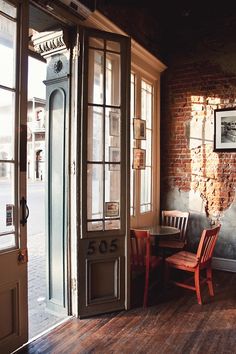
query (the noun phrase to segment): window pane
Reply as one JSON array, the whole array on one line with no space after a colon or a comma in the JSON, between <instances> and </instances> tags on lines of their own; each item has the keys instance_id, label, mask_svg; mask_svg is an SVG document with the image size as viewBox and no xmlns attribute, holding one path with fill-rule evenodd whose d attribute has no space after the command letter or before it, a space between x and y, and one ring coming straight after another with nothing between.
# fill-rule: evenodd
<instances>
[{"instance_id":1,"label":"window pane","mask_svg":"<svg viewBox=\"0 0 236 354\"><path fill-rule=\"evenodd\" d=\"M140 211L143 212L151 211L151 191L152 193L151 186L151 182L150 184L151 178L151 169L150 167L146 167L146 169L141 171L141 202Z\"/></svg>"},{"instance_id":2,"label":"window pane","mask_svg":"<svg viewBox=\"0 0 236 354\"><path fill-rule=\"evenodd\" d=\"M114 105L119 106L120 104L120 55L115 54L107 53L106 64L106 104L109 105Z\"/></svg>"},{"instance_id":3,"label":"window pane","mask_svg":"<svg viewBox=\"0 0 236 354\"><path fill-rule=\"evenodd\" d=\"M0 160L10 160L14 159L14 126L15 106L15 94L4 90L0 89Z\"/></svg>"},{"instance_id":4,"label":"window pane","mask_svg":"<svg viewBox=\"0 0 236 354\"><path fill-rule=\"evenodd\" d=\"M90 219L96 219L103 218L103 165L97 164L88 164L87 171L87 218Z\"/></svg>"},{"instance_id":5,"label":"window pane","mask_svg":"<svg viewBox=\"0 0 236 354\"><path fill-rule=\"evenodd\" d=\"M107 41L106 44L106 49L109 50L114 51L119 53L120 51L120 43L112 41Z\"/></svg>"},{"instance_id":6,"label":"window pane","mask_svg":"<svg viewBox=\"0 0 236 354\"><path fill-rule=\"evenodd\" d=\"M133 161L133 149L134 145L133 134L133 119L135 116L135 76L132 72L131 75L131 88L130 107L130 140L131 144L130 149L130 214L134 216L134 170L132 169Z\"/></svg>"},{"instance_id":7,"label":"window pane","mask_svg":"<svg viewBox=\"0 0 236 354\"><path fill-rule=\"evenodd\" d=\"M105 178L106 176L105 183L105 202L110 202L119 203L115 205L114 204L114 208L117 208L118 211L115 212L110 216L119 217L120 201L120 169L118 170L111 170L110 167L112 166L113 168L113 164L109 166L106 166L106 171Z\"/></svg>"},{"instance_id":8,"label":"window pane","mask_svg":"<svg viewBox=\"0 0 236 354\"><path fill-rule=\"evenodd\" d=\"M88 157L87 157L89 161L102 161L103 159L103 109L99 107L94 106L92 107L88 107Z\"/></svg>"},{"instance_id":9,"label":"window pane","mask_svg":"<svg viewBox=\"0 0 236 354\"><path fill-rule=\"evenodd\" d=\"M120 229L120 220L108 220L110 221L105 221L105 230L109 230Z\"/></svg>"},{"instance_id":10,"label":"window pane","mask_svg":"<svg viewBox=\"0 0 236 354\"><path fill-rule=\"evenodd\" d=\"M13 234L9 234L7 235L3 235L1 236L0 234L0 251L10 248L15 247L16 245L15 235Z\"/></svg>"},{"instance_id":11,"label":"window pane","mask_svg":"<svg viewBox=\"0 0 236 354\"><path fill-rule=\"evenodd\" d=\"M104 103L103 102L103 95L104 87L103 89L104 71L104 56L103 52L91 49L89 51L89 60L88 93L88 99L89 103L100 104Z\"/></svg>"},{"instance_id":12,"label":"window pane","mask_svg":"<svg viewBox=\"0 0 236 354\"><path fill-rule=\"evenodd\" d=\"M0 0L0 8L2 12L13 18L16 18L16 9L13 5L9 4L10 3L3 0Z\"/></svg>"},{"instance_id":13,"label":"window pane","mask_svg":"<svg viewBox=\"0 0 236 354\"><path fill-rule=\"evenodd\" d=\"M97 48L99 49L103 49L104 47L104 40L99 38L90 37L89 40L89 47Z\"/></svg>"},{"instance_id":14,"label":"window pane","mask_svg":"<svg viewBox=\"0 0 236 354\"><path fill-rule=\"evenodd\" d=\"M108 162L108 161L115 162L120 162L120 110L118 109L113 109L107 108L106 110L105 141L105 161Z\"/></svg>"},{"instance_id":15,"label":"window pane","mask_svg":"<svg viewBox=\"0 0 236 354\"><path fill-rule=\"evenodd\" d=\"M16 49L16 23L8 19L1 15L0 16L0 24L1 22L0 31L0 54L1 58L0 73L0 84L11 88L15 88L15 71Z\"/></svg>"},{"instance_id":16,"label":"window pane","mask_svg":"<svg viewBox=\"0 0 236 354\"><path fill-rule=\"evenodd\" d=\"M94 221L92 222L88 222L87 225L87 230L90 231L99 231L103 230L103 222L101 221Z\"/></svg>"},{"instance_id":17,"label":"window pane","mask_svg":"<svg viewBox=\"0 0 236 354\"><path fill-rule=\"evenodd\" d=\"M4 163L0 161L0 233L11 232L15 231L15 209L14 188L14 165L10 163Z\"/></svg>"}]
</instances>

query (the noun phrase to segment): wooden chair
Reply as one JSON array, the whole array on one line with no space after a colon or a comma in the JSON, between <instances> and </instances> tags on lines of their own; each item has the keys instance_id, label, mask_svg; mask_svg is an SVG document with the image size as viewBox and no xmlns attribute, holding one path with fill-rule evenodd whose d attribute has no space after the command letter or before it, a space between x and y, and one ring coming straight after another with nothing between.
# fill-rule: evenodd
<instances>
[{"instance_id":1,"label":"wooden chair","mask_svg":"<svg viewBox=\"0 0 236 354\"><path fill-rule=\"evenodd\" d=\"M189 212L184 212L176 210L163 210L162 213L161 225L170 226L180 229L180 233L178 237L179 238L163 240L159 240L158 244L158 248L159 247L163 249L175 249L179 250L184 248L186 244L186 234L189 216Z\"/></svg>"},{"instance_id":2,"label":"wooden chair","mask_svg":"<svg viewBox=\"0 0 236 354\"><path fill-rule=\"evenodd\" d=\"M183 271L194 273L194 285L188 285L188 280L185 282L172 281L175 285L196 291L197 299L198 303L202 305L202 301L200 289L200 285L207 282L209 290L210 296L214 296L212 277L212 270L211 265L212 257L215 245L217 240L221 225L220 225L211 229L207 229L203 230L200 240L198 248L196 254L189 252L185 251L181 251L166 258L165 261L165 285L169 279L169 272L170 268L179 269ZM202 270L206 270L206 277L200 279L200 274Z\"/></svg>"},{"instance_id":3,"label":"wooden chair","mask_svg":"<svg viewBox=\"0 0 236 354\"><path fill-rule=\"evenodd\" d=\"M161 264L161 257L151 255L150 252L151 245L150 244L150 234L148 230L144 230L130 229L131 251L131 274L135 273L145 273L145 284L144 288L143 307L147 307L148 297L149 279L150 271L158 267L159 264Z\"/></svg>"}]
</instances>

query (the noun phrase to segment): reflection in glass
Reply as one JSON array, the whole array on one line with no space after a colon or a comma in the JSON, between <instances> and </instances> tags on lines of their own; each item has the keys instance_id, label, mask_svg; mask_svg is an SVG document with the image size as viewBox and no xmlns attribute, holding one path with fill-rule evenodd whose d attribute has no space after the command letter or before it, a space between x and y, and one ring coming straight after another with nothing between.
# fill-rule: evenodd
<instances>
[{"instance_id":1,"label":"reflection in glass","mask_svg":"<svg viewBox=\"0 0 236 354\"><path fill-rule=\"evenodd\" d=\"M120 229L120 220L106 220L105 223L105 230L109 230Z\"/></svg>"},{"instance_id":2,"label":"reflection in glass","mask_svg":"<svg viewBox=\"0 0 236 354\"><path fill-rule=\"evenodd\" d=\"M106 44L106 50L117 52L119 53L120 51L120 43L118 42L111 41L107 41Z\"/></svg>"},{"instance_id":3,"label":"reflection in glass","mask_svg":"<svg viewBox=\"0 0 236 354\"><path fill-rule=\"evenodd\" d=\"M97 48L99 49L103 49L104 47L104 40L99 38L91 37L89 39L89 47Z\"/></svg>"},{"instance_id":4,"label":"reflection in glass","mask_svg":"<svg viewBox=\"0 0 236 354\"><path fill-rule=\"evenodd\" d=\"M112 164L107 166L106 164L105 179L105 202L114 202L118 203L120 209L120 169L118 170L112 170L110 169L111 165Z\"/></svg>"},{"instance_id":5,"label":"reflection in glass","mask_svg":"<svg viewBox=\"0 0 236 354\"><path fill-rule=\"evenodd\" d=\"M121 122L120 117L120 109L112 108L107 108L106 110L105 123L105 161L108 162L108 161L119 162L120 160L119 152L120 142L120 132L121 128L120 126Z\"/></svg>"},{"instance_id":6,"label":"reflection in glass","mask_svg":"<svg viewBox=\"0 0 236 354\"><path fill-rule=\"evenodd\" d=\"M94 106L92 107L88 107L88 158L87 156L88 161L102 161L103 159L103 109L99 107Z\"/></svg>"},{"instance_id":7,"label":"reflection in glass","mask_svg":"<svg viewBox=\"0 0 236 354\"><path fill-rule=\"evenodd\" d=\"M120 55L111 53L107 53L106 62L106 104L109 105L114 105L119 106L120 104Z\"/></svg>"},{"instance_id":8,"label":"reflection in glass","mask_svg":"<svg viewBox=\"0 0 236 354\"><path fill-rule=\"evenodd\" d=\"M17 8L10 4L9 3L9 2L2 0L0 0L0 8L2 12L13 18L16 18L16 13L17 15L16 9Z\"/></svg>"},{"instance_id":9,"label":"reflection in glass","mask_svg":"<svg viewBox=\"0 0 236 354\"><path fill-rule=\"evenodd\" d=\"M15 202L14 197L14 164L10 163L5 163L0 161L0 233L11 232L15 232L14 206ZM12 208L12 214L8 215L7 211Z\"/></svg>"},{"instance_id":10,"label":"reflection in glass","mask_svg":"<svg viewBox=\"0 0 236 354\"><path fill-rule=\"evenodd\" d=\"M1 56L0 75L0 84L7 87L14 88L15 86L15 71L16 49L16 23L12 21L1 15L0 16L0 24L1 22L0 31L0 52Z\"/></svg>"},{"instance_id":11,"label":"reflection in glass","mask_svg":"<svg viewBox=\"0 0 236 354\"><path fill-rule=\"evenodd\" d=\"M14 157L14 122L15 104L14 106L15 98L15 94L6 90L0 89L0 98L1 96L0 103L0 160L12 160Z\"/></svg>"},{"instance_id":12,"label":"reflection in glass","mask_svg":"<svg viewBox=\"0 0 236 354\"><path fill-rule=\"evenodd\" d=\"M1 236L0 234L0 251L15 247L16 245L15 235L13 234L9 234L7 235L3 235Z\"/></svg>"},{"instance_id":13,"label":"reflection in glass","mask_svg":"<svg viewBox=\"0 0 236 354\"><path fill-rule=\"evenodd\" d=\"M92 222L88 222L87 225L87 230L90 231L99 231L103 230L103 222L101 221L94 221Z\"/></svg>"},{"instance_id":14,"label":"reflection in glass","mask_svg":"<svg viewBox=\"0 0 236 354\"><path fill-rule=\"evenodd\" d=\"M90 162L87 166L87 218L90 219L98 219L103 217L103 165L101 164L90 164Z\"/></svg>"},{"instance_id":15,"label":"reflection in glass","mask_svg":"<svg viewBox=\"0 0 236 354\"><path fill-rule=\"evenodd\" d=\"M104 103L103 102L103 91L104 69L104 55L102 51L99 51L91 49L89 51L89 73L88 78L89 76L88 83L88 99L89 103L100 104Z\"/></svg>"}]
</instances>

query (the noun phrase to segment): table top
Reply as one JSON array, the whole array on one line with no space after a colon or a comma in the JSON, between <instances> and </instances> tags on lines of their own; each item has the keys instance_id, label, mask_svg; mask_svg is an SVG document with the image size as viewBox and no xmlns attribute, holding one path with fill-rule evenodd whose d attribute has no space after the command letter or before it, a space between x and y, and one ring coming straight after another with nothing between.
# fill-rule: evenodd
<instances>
[{"instance_id":1,"label":"table top","mask_svg":"<svg viewBox=\"0 0 236 354\"><path fill-rule=\"evenodd\" d=\"M169 226L168 226L157 225L153 226L146 228L149 229L151 237L152 236L165 236L178 235L180 232L181 231L177 228Z\"/></svg>"}]
</instances>

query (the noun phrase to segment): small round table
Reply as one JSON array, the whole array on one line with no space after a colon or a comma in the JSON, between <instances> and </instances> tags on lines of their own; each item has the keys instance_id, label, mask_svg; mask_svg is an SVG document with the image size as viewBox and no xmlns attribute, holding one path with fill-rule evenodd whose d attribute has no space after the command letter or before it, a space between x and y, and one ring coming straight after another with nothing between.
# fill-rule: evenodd
<instances>
[{"instance_id":1,"label":"small round table","mask_svg":"<svg viewBox=\"0 0 236 354\"><path fill-rule=\"evenodd\" d=\"M178 236L180 232L181 231L177 228L169 226L156 225L154 226L146 228L149 230L151 236L158 238L159 237L163 237Z\"/></svg>"}]
</instances>

